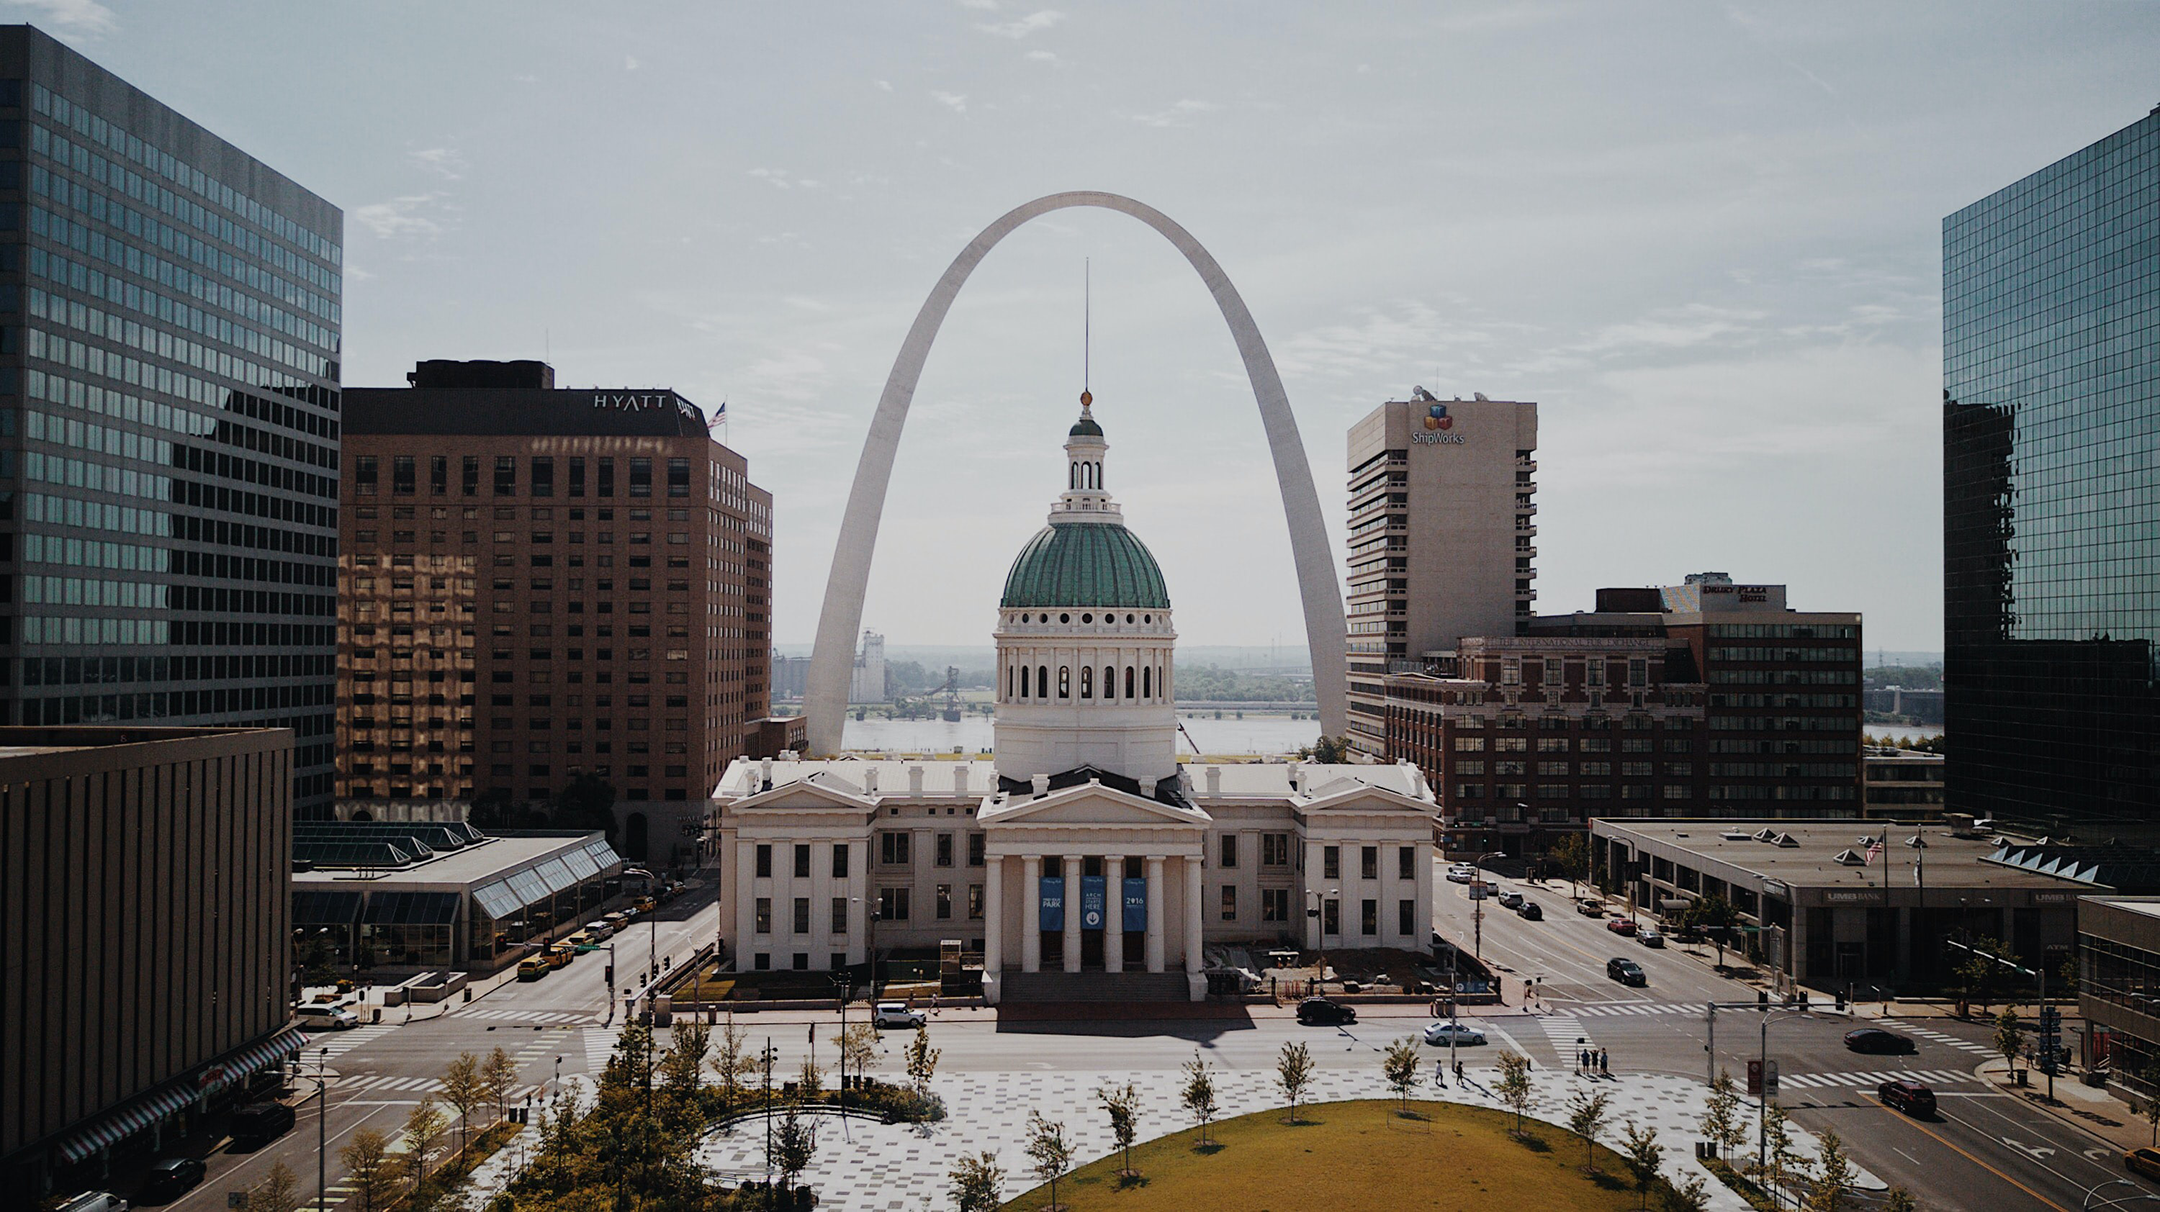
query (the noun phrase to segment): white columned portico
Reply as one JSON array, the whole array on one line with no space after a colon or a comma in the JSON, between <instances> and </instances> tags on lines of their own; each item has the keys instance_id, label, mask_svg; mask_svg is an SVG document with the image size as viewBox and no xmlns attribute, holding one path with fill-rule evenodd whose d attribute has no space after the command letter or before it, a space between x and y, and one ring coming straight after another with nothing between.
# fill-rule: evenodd
<instances>
[{"instance_id":1,"label":"white columned portico","mask_svg":"<svg viewBox=\"0 0 2160 1212\"><path fill-rule=\"evenodd\" d=\"M754 889L756 843L738 839L737 847L738 873L736 889L736 953L733 957L736 971L747 971L750 967L748 956L755 938Z\"/></svg>"},{"instance_id":2,"label":"white columned portico","mask_svg":"<svg viewBox=\"0 0 2160 1212\"><path fill-rule=\"evenodd\" d=\"M1084 858L1078 855L1066 855L1062 861L1064 904L1063 929L1061 933L1064 972L1077 973L1082 970L1082 956L1081 889Z\"/></svg>"},{"instance_id":3,"label":"white columned portico","mask_svg":"<svg viewBox=\"0 0 2160 1212\"><path fill-rule=\"evenodd\" d=\"M874 909L868 882L871 850L869 842L849 843L848 892L847 950L849 963L853 965L867 962L870 958L867 947L869 918Z\"/></svg>"},{"instance_id":4,"label":"white columned portico","mask_svg":"<svg viewBox=\"0 0 2160 1212\"><path fill-rule=\"evenodd\" d=\"M994 978L1000 973L1002 965L1002 948L1004 924L1002 898L1004 878L1004 857L993 855L986 858L984 910L985 908L985 933L983 951L985 973Z\"/></svg>"},{"instance_id":5,"label":"white columned portico","mask_svg":"<svg viewBox=\"0 0 2160 1212\"><path fill-rule=\"evenodd\" d=\"M1202 905L1203 893L1201 861L1199 857L1189 855L1183 858L1185 899L1184 958L1185 970L1190 974L1198 975L1202 969Z\"/></svg>"},{"instance_id":6,"label":"white columned portico","mask_svg":"<svg viewBox=\"0 0 2160 1212\"><path fill-rule=\"evenodd\" d=\"M1164 856L1150 855L1146 857L1147 909L1145 944L1146 970L1151 973L1165 972L1164 907Z\"/></svg>"},{"instance_id":7,"label":"white columned portico","mask_svg":"<svg viewBox=\"0 0 2160 1212\"><path fill-rule=\"evenodd\" d=\"M1307 913L1305 934L1307 951L1318 951L1323 947L1321 901L1325 899L1323 843L1310 839L1306 843L1306 858L1303 882L1304 904L1299 908Z\"/></svg>"},{"instance_id":8,"label":"white columned portico","mask_svg":"<svg viewBox=\"0 0 2160 1212\"><path fill-rule=\"evenodd\" d=\"M1106 887L1106 910L1103 945L1105 970L1114 973L1123 971L1123 883L1124 857L1120 855L1108 855L1103 859Z\"/></svg>"},{"instance_id":9,"label":"white columned portico","mask_svg":"<svg viewBox=\"0 0 2160 1212\"><path fill-rule=\"evenodd\" d=\"M1022 856L1023 877L1021 902L1022 918L1022 970L1028 974L1040 971L1041 945L1040 881L1041 875L1041 856L1030 854Z\"/></svg>"}]
</instances>

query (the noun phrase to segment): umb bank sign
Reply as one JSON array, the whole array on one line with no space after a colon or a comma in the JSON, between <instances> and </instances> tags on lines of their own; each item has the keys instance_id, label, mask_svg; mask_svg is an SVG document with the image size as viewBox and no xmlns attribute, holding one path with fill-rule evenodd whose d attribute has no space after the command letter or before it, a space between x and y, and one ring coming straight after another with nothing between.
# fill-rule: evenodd
<instances>
[{"instance_id":1,"label":"umb bank sign","mask_svg":"<svg viewBox=\"0 0 2160 1212\"><path fill-rule=\"evenodd\" d=\"M1422 418L1420 427L1412 430L1410 434L1410 443L1421 445L1460 445L1465 443L1465 435L1455 431L1456 419L1450 415L1446 404L1434 403L1429 405L1426 415Z\"/></svg>"},{"instance_id":2,"label":"umb bank sign","mask_svg":"<svg viewBox=\"0 0 2160 1212\"><path fill-rule=\"evenodd\" d=\"M687 417L703 420L702 414L693 406L669 392L593 392L591 405L596 409L632 412L639 412L651 409L665 409L671 406Z\"/></svg>"}]
</instances>

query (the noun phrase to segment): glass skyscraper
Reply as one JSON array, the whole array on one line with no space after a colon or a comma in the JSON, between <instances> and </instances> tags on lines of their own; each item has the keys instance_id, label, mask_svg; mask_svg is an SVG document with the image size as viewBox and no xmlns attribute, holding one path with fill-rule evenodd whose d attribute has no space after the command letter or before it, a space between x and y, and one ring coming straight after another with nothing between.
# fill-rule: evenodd
<instances>
[{"instance_id":1,"label":"glass skyscraper","mask_svg":"<svg viewBox=\"0 0 2160 1212\"><path fill-rule=\"evenodd\" d=\"M254 724L295 729L295 805L303 811L326 807L332 794L342 213L338 209L35 29L0 26L0 659L0 724Z\"/></svg>"},{"instance_id":2,"label":"glass skyscraper","mask_svg":"<svg viewBox=\"0 0 2160 1212\"><path fill-rule=\"evenodd\" d=\"M1950 807L2092 839L2160 833L2155 777L2160 754L2155 641L2160 639L2160 108L2147 117L1947 217L1943 227L1947 795Z\"/></svg>"}]
</instances>

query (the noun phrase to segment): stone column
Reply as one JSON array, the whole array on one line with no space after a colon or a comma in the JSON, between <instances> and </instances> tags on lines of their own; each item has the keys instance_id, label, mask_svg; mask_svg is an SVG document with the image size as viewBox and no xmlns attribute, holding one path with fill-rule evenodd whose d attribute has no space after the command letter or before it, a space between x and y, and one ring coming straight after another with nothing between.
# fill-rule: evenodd
<instances>
[{"instance_id":1,"label":"stone column","mask_svg":"<svg viewBox=\"0 0 2160 1212\"><path fill-rule=\"evenodd\" d=\"M1107 903L1104 933L1104 959L1106 972L1121 972L1123 965L1123 893L1122 889L1124 862L1123 855L1109 855L1104 858Z\"/></svg>"},{"instance_id":2,"label":"stone column","mask_svg":"<svg viewBox=\"0 0 2160 1212\"><path fill-rule=\"evenodd\" d=\"M1023 916L1022 945L1022 970L1028 974L1040 971L1041 935L1040 895L1041 861L1040 855L1024 855L1022 859L1023 879L1021 906Z\"/></svg>"},{"instance_id":3,"label":"stone column","mask_svg":"<svg viewBox=\"0 0 2160 1212\"><path fill-rule=\"evenodd\" d=\"M868 880L872 849L871 834L865 834L861 839L849 841L848 894L850 898L847 939L847 947L850 965L868 962L868 922L874 906Z\"/></svg>"},{"instance_id":4,"label":"stone column","mask_svg":"<svg viewBox=\"0 0 2160 1212\"><path fill-rule=\"evenodd\" d=\"M1080 893L1084 859L1077 855L1068 855L1063 859L1064 893L1063 969L1068 973L1079 973L1082 969L1082 937Z\"/></svg>"},{"instance_id":5,"label":"stone column","mask_svg":"<svg viewBox=\"0 0 2160 1212\"><path fill-rule=\"evenodd\" d=\"M1147 905L1147 921L1145 939L1145 956L1146 970L1151 973L1165 972L1164 910L1163 906L1164 884L1164 857L1151 855L1146 857Z\"/></svg>"},{"instance_id":6,"label":"stone column","mask_svg":"<svg viewBox=\"0 0 2160 1212\"><path fill-rule=\"evenodd\" d=\"M825 970L834 951L845 951L844 935L836 938L832 930L831 901L836 891L831 872L833 842L811 842L811 874L806 891L810 901L810 936L822 940L824 945L812 952L811 959L814 968ZM854 907L850 906L850 921Z\"/></svg>"},{"instance_id":7,"label":"stone column","mask_svg":"<svg viewBox=\"0 0 2160 1212\"><path fill-rule=\"evenodd\" d=\"M1416 902L1415 919L1418 934L1406 944L1414 951L1430 952L1434 917L1434 882L1436 876L1433 850L1428 842L1421 841L1416 844L1417 855L1413 869L1416 876L1414 893Z\"/></svg>"},{"instance_id":8,"label":"stone column","mask_svg":"<svg viewBox=\"0 0 2160 1212\"><path fill-rule=\"evenodd\" d=\"M986 860L984 901L985 919L985 936L983 950L985 973L995 976L1001 971L1003 924L1002 888L1004 880L1004 859L1000 856L988 856Z\"/></svg>"},{"instance_id":9,"label":"stone column","mask_svg":"<svg viewBox=\"0 0 2160 1212\"><path fill-rule=\"evenodd\" d=\"M733 942L736 971L747 971L751 965L749 957L755 937L754 892L756 842L737 834L737 860L736 914L737 926Z\"/></svg>"},{"instance_id":10,"label":"stone column","mask_svg":"<svg viewBox=\"0 0 2160 1212\"><path fill-rule=\"evenodd\" d=\"M1184 945L1185 969L1191 975L1202 971L1202 872L1201 859L1196 856L1188 856L1182 860L1185 872L1185 934Z\"/></svg>"},{"instance_id":11,"label":"stone column","mask_svg":"<svg viewBox=\"0 0 2160 1212\"><path fill-rule=\"evenodd\" d=\"M1309 839L1306 843L1306 859L1300 891L1302 903L1299 907L1300 912L1317 909L1326 892L1326 883L1323 876L1323 843ZM1322 948L1322 918L1315 913L1309 913L1306 918L1306 950L1317 951Z\"/></svg>"}]
</instances>

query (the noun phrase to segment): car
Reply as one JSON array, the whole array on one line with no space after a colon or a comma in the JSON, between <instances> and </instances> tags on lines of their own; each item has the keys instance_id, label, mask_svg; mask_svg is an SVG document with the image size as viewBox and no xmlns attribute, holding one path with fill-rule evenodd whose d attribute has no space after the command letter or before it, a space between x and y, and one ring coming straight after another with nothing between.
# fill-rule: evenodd
<instances>
[{"instance_id":1,"label":"car","mask_svg":"<svg viewBox=\"0 0 2160 1212\"><path fill-rule=\"evenodd\" d=\"M267 1101L247 1105L235 1112L230 1123L229 1133L234 1147L244 1150L257 1148L292 1129L296 1121L296 1115L291 1107L281 1103Z\"/></svg>"},{"instance_id":2,"label":"car","mask_svg":"<svg viewBox=\"0 0 2160 1212\"><path fill-rule=\"evenodd\" d=\"M634 902L635 907L640 913L649 914L655 912L657 908L657 901L651 896L644 896Z\"/></svg>"},{"instance_id":3,"label":"car","mask_svg":"<svg viewBox=\"0 0 2160 1212\"><path fill-rule=\"evenodd\" d=\"M354 1028L360 1025L359 1017L346 1007L319 1003L302 1005L295 1008L294 1016L301 1028L309 1030L342 1030Z\"/></svg>"},{"instance_id":4,"label":"car","mask_svg":"<svg viewBox=\"0 0 2160 1212\"><path fill-rule=\"evenodd\" d=\"M1500 891L1496 899L1503 908L1512 909L1518 909L1526 900L1523 894L1516 890L1509 889Z\"/></svg>"},{"instance_id":5,"label":"car","mask_svg":"<svg viewBox=\"0 0 2160 1212\"><path fill-rule=\"evenodd\" d=\"M1528 921L1542 921L1543 913L1539 904L1526 898L1516 912L1522 919Z\"/></svg>"},{"instance_id":6,"label":"car","mask_svg":"<svg viewBox=\"0 0 2160 1212\"><path fill-rule=\"evenodd\" d=\"M1603 903L1594 897L1583 897L1577 899L1575 903L1576 911L1583 916L1603 917L1605 913Z\"/></svg>"},{"instance_id":7,"label":"car","mask_svg":"<svg viewBox=\"0 0 2160 1212\"><path fill-rule=\"evenodd\" d=\"M1357 1013L1353 1007L1321 997L1310 997L1300 1002L1297 1009L1297 1021L1304 1025L1329 1025L1336 1026L1354 1024L1357 1020Z\"/></svg>"},{"instance_id":8,"label":"car","mask_svg":"<svg viewBox=\"0 0 2160 1212\"><path fill-rule=\"evenodd\" d=\"M206 1175L206 1166L200 1159L189 1157L164 1159L153 1165L137 1196L138 1200L170 1201L201 1183Z\"/></svg>"},{"instance_id":9,"label":"car","mask_svg":"<svg viewBox=\"0 0 2160 1212\"><path fill-rule=\"evenodd\" d=\"M600 921L608 927L611 933L618 933L629 924L629 916L622 912L616 911L603 915Z\"/></svg>"},{"instance_id":10,"label":"car","mask_svg":"<svg viewBox=\"0 0 2160 1212\"><path fill-rule=\"evenodd\" d=\"M1915 1118L1927 1118L1933 1115L1936 1107L1936 1097L1930 1088L1922 1083L1910 1080L1892 1080L1880 1084L1877 1089L1878 1097L1885 1106L1901 1111Z\"/></svg>"},{"instance_id":11,"label":"car","mask_svg":"<svg viewBox=\"0 0 2160 1212\"><path fill-rule=\"evenodd\" d=\"M910 1009L906 1004L899 1002L881 1002L876 1005L871 1022L876 1029L915 1029L925 1025L926 1017L922 1012Z\"/></svg>"},{"instance_id":12,"label":"car","mask_svg":"<svg viewBox=\"0 0 2160 1212\"><path fill-rule=\"evenodd\" d=\"M1861 1053L1890 1054L1917 1052L1915 1041L1906 1036L1878 1028L1861 1028L1844 1034L1843 1041L1848 1050Z\"/></svg>"},{"instance_id":13,"label":"car","mask_svg":"<svg viewBox=\"0 0 2160 1212\"><path fill-rule=\"evenodd\" d=\"M130 1204L116 1195L103 1191L85 1191L57 1205L53 1212L129 1212Z\"/></svg>"},{"instance_id":14,"label":"car","mask_svg":"<svg viewBox=\"0 0 2160 1212\"><path fill-rule=\"evenodd\" d=\"M626 925L636 920L642 916L642 912L635 904L625 906L619 913Z\"/></svg>"},{"instance_id":15,"label":"car","mask_svg":"<svg viewBox=\"0 0 2160 1212\"><path fill-rule=\"evenodd\" d=\"M1606 922L1606 928L1613 933L1624 936L1633 936L1637 931L1637 925L1633 920L1626 918L1614 918Z\"/></svg>"},{"instance_id":16,"label":"car","mask_svg":"<svg viewBox=\"0 0 2160 1212\"><path fill-rule=\"evenodd\" d=\"M1636 935L1637 941L1646 947L1655 948L1663 948L1665 944L1664 936L1654 925L1644 924L1638 928Z\"/></svg>"},{"instance_id":17,"label":"car","mask_svg":"<svg viewBox=\"0 0 2160 1212\"><path fill-rule=\"evenodd\" d=\"M565 942L559 942L548 947L543 954L551 968L561 968L569 965L577 953L575 947Z\"/></svg>"},{"instance_id":18,"label":"car","mask_svg":"<svg viewBox=\"0 0 2160 1212\"><path fill-rule=\"evenodd\" d=\"M586 930L596 943L605 941L612 937L616 932L614 924L603 917L588 924Z\"/></svg>"},{"instance_id":19,"label":"car","mask_svg":"<svg viewBox=\"0 0 2160 1212\"><path fill-rule=\"evenodd\" d=\"M2160 1149L2148 1147L2140 1147L2124 1153L2124 1162L2127 1169L2150 1178L2160 1179Z\"/></svg>"},{"instance_id":20,"label":"car","mask_svg":"<svg viewBox=\"0 0 2160 1212\"><path fill-rule=\"evenodd\" d=\"M1483 1045L1487 1042L1485 1034L1480 1030L1453 1020L1443 1020L1430 1024L1423 1032L1424 1042L1429 1045L1444 1046L1452 1042L1458 1045Z\"/></svg>"},{"instance_id":21,"label":"car","mask_svg":"<svg viewBox=\"0 0 2160 1212\"><path fill-rule=\"evenodd\" d=\"M1628 986L1637 987L1647 986L1647 977L1641 966L1629 958L1616 957L1609 960L1607 967L1607 977Z\"/></svg>"},{"instance_id":22,"label":"car","mask_svg":"<svg viewBox=\"0 0 2160 1212\"><path fill-rule=\"evenodd\" d=\"M1471 883L1477 878L1478 870L1473 864L1457 862L1451 865L1446 874L1447 881L1461 883Z\"/></svg>"},{"instance_id":23,"label":"car","mask_svg":"<svg viewBox=\"0 0 2160 1212\"><path fill-rule=\"evenodd\" d=\"M517 968L517 981L534 981L543 978L552 968L547 959L541 956L532 956L520 961Z\"/></svg>"}]
</instances>

